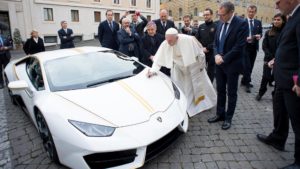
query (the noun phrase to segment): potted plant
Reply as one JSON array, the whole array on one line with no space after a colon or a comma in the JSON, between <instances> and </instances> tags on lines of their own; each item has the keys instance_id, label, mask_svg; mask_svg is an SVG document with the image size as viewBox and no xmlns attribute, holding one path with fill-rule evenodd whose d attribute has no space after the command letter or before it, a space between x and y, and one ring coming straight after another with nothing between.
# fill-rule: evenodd
<instances>
[{"instance_id":1,"label":"potted plant","mask_svg":"<svg viewBox=\"0 0 300 169\"><path fill-rule=\"evenodd\" d=\"M15 28L15 29L13 33L13 39L16 49L21 49L22 47L22 40L20 32L18 28Z\"/></svg>"}]
</instances>

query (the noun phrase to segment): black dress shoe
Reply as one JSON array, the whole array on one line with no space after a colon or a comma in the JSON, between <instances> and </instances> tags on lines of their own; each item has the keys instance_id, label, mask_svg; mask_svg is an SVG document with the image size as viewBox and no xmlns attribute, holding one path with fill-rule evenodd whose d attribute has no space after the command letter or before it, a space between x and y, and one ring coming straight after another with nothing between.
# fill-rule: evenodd
<instances>
[{"instance_id":1,"label":"black dress shoe","mask_svg":"<svg viewBox=\"0 0 300 169\"><path fill-rule=\"evenodd\" d=\"M222 129L224 130L228 130L231 126L231 120L225 120L223 124L222 125Z\"/></svg>"},{"instance_id":2,"label":"black dress shoe","mask_svg":"<svg viewBox=\"0 0 300 169\"><path fill-rule=\"evenodd\" d=\"M262 97L262 96L258 94L255 98L257 101L260 101Z\"/></svg>"},{"instance_id":3,"label":"black dress shoe","mask_svg":"<svg viewBox=\"0 0 300 169\"><path fill-rule=\"evenodd\" d=\"M250 83L249 86L251 88L255 87L253 85L253 84Z\"/></svg>"},{"instance_id":4,"label":"black dress shoe","mask_svg":"<svg viewBox=\"0 0 300 169\"><path fill-rule=\"evenodd\" d=\"M3 83L0 83L0 89L3 89L4 87Z\"/></svg>"},{"instance_id":5,"label":"black dress shoe","mask_svg":"<svg viewBox=\"0 0 300 169\"><path fill-rule=\"evenodd\" d=\"M276 143L273 143L275 142L271 140L268 136L260 134L257 134L257 139L262 142L268 145L270 145L276 149L280 151L284 151L284 144L283 146Z\"/></svg>"},{"instance_id":6,"label":"black dress shoe","mask_svg":"<svg viewBox=\"0 0 300 169\"><path fill-rule=\"evenodd\" d=\"M213 117L208 119L209 124L210 123L214 123L220 121L225 121L223 120L225 119L220 116L217 115Z\"/></svg>"},{"instance_id":7,"label":"black dress shoe","mask_svg":"<svg viewBox=\"0 0 300 169\"><path fill-rule=\"evenodd\" d=\"M299 165L295 163L294 162L293 164L286 166L280 169L300 169L300 165Z\"/></svg>"},{"instance_id":8,"label":"black dress shoe","mask_svg":"<svg viewBox=\"0 0 300 169\"><path fill-rule=\"evenodd\" d=\"M245 90L247 93L251 93L250 86L248 86L250 85L246 86Z\"/></svg>"}]
</instances>

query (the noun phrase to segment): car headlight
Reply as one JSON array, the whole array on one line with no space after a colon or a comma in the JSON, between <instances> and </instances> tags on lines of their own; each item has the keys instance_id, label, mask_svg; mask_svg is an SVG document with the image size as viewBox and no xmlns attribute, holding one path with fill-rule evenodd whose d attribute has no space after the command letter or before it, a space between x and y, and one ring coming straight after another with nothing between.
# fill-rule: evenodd
<instances>
[{"instance_id":1,"label":"car headlight","mask_svg":"<svg viewBox=\"0 0 300 169\"><path fill-rule=\"evenodd\" d=\"M174 94L176 99L180 100L180 92L176 85L172 82L173 90L174 90Z\"/></svg>"},{"instance_id":2,"label":"car headlight","mask_svg":"<svg viewBox=\"0 0 300 169\"><path fill-rule=\"evenodd\" d=\"M76 121L72 120L68 120L72 125L80 131L87 136L92 137L108 137L112 135L114 133L115 129L114 127L105 126L101 125L94 124L83 122Z\"/></svg>"}]
</instances>

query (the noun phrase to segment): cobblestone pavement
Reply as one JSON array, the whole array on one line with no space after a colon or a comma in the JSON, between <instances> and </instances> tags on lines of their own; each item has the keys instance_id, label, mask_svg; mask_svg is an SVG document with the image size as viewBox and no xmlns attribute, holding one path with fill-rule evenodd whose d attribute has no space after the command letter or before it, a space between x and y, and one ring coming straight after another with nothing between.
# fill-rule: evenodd
<instances>
[{"instance_id":1,"label":"cobblestone pavement","mask_svg":"<svg viewBox=\"0 0 300 169\"><path fill-rule=\"evenodd\" d=\"M253 81L254 87L251 94L246 93L243 87L239 87L238 96L238 101L236 111L231 129L225 131L221 130L221 123L211 124L207 123L207 119L215 114L215 109L200 114L190 119L189 131L185 135L181 137L165 152L152 161L146 164L143 168L146 169L227 169L275 169L286 165L293 162L294 136L291 131L286 146L286 151L280 152L271 147L258 142L256 138L256 133L269 133L272 129L272 107L270 89L265 95L260 102L255 101L255 95L257 94L262 72L262 62L263 54L259 53L253 73ZM19 108L12 105L8 97L6 90L0 90L0 169L7 169L11 168L18 169L34 169L38 168L47 169L51 169L66 168L52 163L49 160L43 149L41 141L36 130L28 117ZM88 41L79 45L98 45L98 41ZM22 52L14 51L12 53L14 58L22 56ZM55 49L57 47L51 47L47 50Z\"/></svg>"}]
</instances>

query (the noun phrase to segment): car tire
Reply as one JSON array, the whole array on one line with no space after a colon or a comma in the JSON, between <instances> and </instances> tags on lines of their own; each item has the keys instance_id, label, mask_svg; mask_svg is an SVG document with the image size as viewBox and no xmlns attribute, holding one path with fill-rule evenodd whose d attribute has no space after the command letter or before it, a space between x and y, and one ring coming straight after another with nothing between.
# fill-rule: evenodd
<instances>
[{"instance_id":1,"label":"car tire","mask_svg":"<svg viewBox=\"0 0 300 169\"><path fill-rule=\"evenodd\" d=\"M60 164L58 156L56 149L55 144L52 137L51 133L49 129L46 121L44 117L40 111L37 111L36 114L36 120L38 131L43 142L43 146L47 154L51 161L56 162L54 163Z\"/></svg>"},{"instance_id":2,"label":"car tire","mask_svg":"<svg viewBox=\"0 0 300 169\"><path fill-rule=\"evenodd\" d=\"M16 106L18 105L17 102L14 97L12 93L12 92L8 87L9 82L7 77L6 74L4 76L7 90L12 104Z\"/></svg>"}]
</instances>

